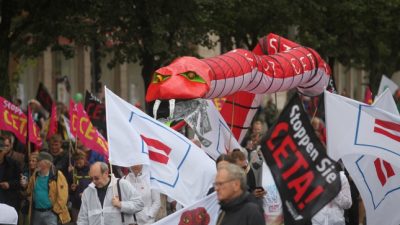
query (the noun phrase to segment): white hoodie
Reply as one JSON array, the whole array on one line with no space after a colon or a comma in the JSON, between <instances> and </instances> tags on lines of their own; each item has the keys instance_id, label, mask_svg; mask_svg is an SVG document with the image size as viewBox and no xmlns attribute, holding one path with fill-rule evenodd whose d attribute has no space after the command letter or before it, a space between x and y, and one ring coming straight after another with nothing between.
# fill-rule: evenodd
<instances>
[{"instance_id":1,"label":"white hoodie","mask_svg":"<svg viewBox=\"0 0 400 225\"><path fill-rule=\"evenodd\" d=\"M352 204L351 194L350 190L350 186L347 178L343 171L340 172L341 184L341 190L337 196L329 203L322 208L312 219L312 225L345 225L344 210L350 208Z\"/></svg>"},{"instance_id":2,"label":"white hoodie","mask_svg":"<svg viewBox=\"0 0 400 225\"><path fill-rule=\"evenodd\" d=\"M149 175L144 174L143 172L135 176L135 174L131 172L127 176L123 177L133 186L134 186L137 191L141 197L144 203L144 209L136 214L137 225L146 225L155 223L155 218L161 206L160 193L154 190L151 190L149 182Z\"/></svg>"}]
</instances>

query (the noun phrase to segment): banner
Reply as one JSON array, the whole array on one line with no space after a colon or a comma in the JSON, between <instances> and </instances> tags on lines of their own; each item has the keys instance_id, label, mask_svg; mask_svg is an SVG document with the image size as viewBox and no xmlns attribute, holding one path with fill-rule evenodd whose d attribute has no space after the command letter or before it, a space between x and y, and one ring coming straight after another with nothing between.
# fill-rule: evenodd
<instances>
[{"instance_id":1,"label":"banner","mask_svg":"<svg viewBox=\"0 0 400 225\"><path fill-rule=\"evenodd\" d=\"M122 166L132 166L139 162L149 165L151 186L175 200L184 206L188 206L203 198L211 187L216 175L216 171L215 162L193 143L180 133L166 126L162 123L150 117L139 109L128 103L116 95L106 88L105 91L106 101L108 138L110 154L110 163Z\"/></svg>"},{"instance_id":2,"label":"banner","mask_svg":"<svg viewBox=\"0 0 400 225\"><path fill-rule=\"evenodd\" d=\"M262 141L262 151L268 165L273 175L281 197L282 201L288 212L285 217L290 217L296 220L301 220L305 218L310 218L335 197L339 192L341 188L341 183L338 171L339 166L326 155L324 147L317 137L304 110L298 95L294 96L282 112L278 120L270 130Z\"/></svg>"},{"instance_id":3,"label":"banner","mask_svg":"<svg viewBox=\"0 0 400 225\"><path fill-rule=\"evenodd\" d=\"M355 154L359 154L371 155L378 157L400 167L400 150L399 146L400 140L400 116L390 113L379 108L374 105L370 105L327 92L325 92L326 123L327 133L327 146L329 156L336 160L338 160L346 155Z\"/></svg>"},{"instance_id":4,"label":"banner","mask_svg":"<svg viewBox=\"0 0 400 225\"><path fill-rule=\"evenodd\" d=\"M385 89L389 89L391 94L391 95L395 95L394 94L399 87L399 85L397 84L389 78L387 76L383 75L382 76L378 91L378 95L380 95Z\"/></svg>"},{"instance_id":5,"label":"banner","mask_svg":"<svg viewBox=\"0 0 400 225\"><path fill-rule=\"evenodd\" d=\"M45 87L43 83L40 83L37 91L36 98L40 103L45 110L50 113L52 112L52 106L54 102L51 96Z\"/></svg>"},{"instance_id":6,"label":"banner","mask_svg":"<svg viewBox=\"0 0 400 225\"><path fill-rule=\"evenodd\" d=\"M107 130L106 125L106 112L104 103L94 95L88 91L86 91L85 100L85 107L84 107L86 112L93 124L101 133L105 135Z\"/></svg>"},{"instance_id":7,"label":"banner","mask_svg":"<svg viewBox=\"0 0 400 225\"><path fill-rule=\"evenodd\" d=\"M33 119L31 110L29 106L28 104L28 127L29 141L33 143L40 149L43 143L42 140L40 136L40 129L36 124Z\"/></svg>"},{"instance_id":8,"label":"banner","mask_svg":"<svg viewBox=\"0 0 400 225\"><path fill-rule=\"evenodd\" d=\"M222 154L226 154L234 149L242 148L239 143L238 143L225 122L221 115L216 108L211 100L197 100L200 102L198 108L185 118L185 120L189 126L193 129L197 138L198 138L201 143L201 147L209 156L215 160Z\"/></svg>"},{"instance_id":9,"label":"banner","mask_svg":"<svg viewBox=\"0 0 400 225\"><path fill-rule=\"evenodd\" d=\"M97 152L107 158L109 157L108 150L108 144L105 139L92 124L89 118L83 108L82 103L75 104L70 100L70 131L72 135L79 138L83 145Z\"/></svg>"},{"instance_id":10,"label":"banner","mask_svg":"<svg viewBox=\"0 0 400 225\"><path fill-rule=\"evenodd\" d=\"M1 117L0 122L0 129L12 132L21 143L26 144L27 129L28 123L26 115L22 111L21 109L2 97L0 97L0 113ZM33 143L39 147L41 146L41 140L39 132L40 130L38 126L33 122L32 118L30 118L29 125L30 129L29 136L29 140Z\"/></svg>"},{"instance_id":11,"label":"banner","mask_svg":"<svg viewBox=\"0 0 400 225\"><path fill-rule=\"evenodd\" d=\"M344 156L342 159L345 166L361 195L365 207L367 219L367 225L379 225L383 224L388 225L396 225L400 224L400 214L397 213L398 202L400 202L400 168L389 163L383 159L368 155L353 155ZM378 108L399 116L399 112L397 111L396 104L389 90L385 90L381 95L377 97L373 105Z\"/></svg>"},{"instance_id":12,"label":"banner","mask_svg":"<svg viewBox=\"0 0 400 225\"><path fill-rule=\"evenodd\" d=\"M215 192L195 203L194 204L177 211L174 213L152 224L155 225L207 225L216 224L220 207L217 199L216 192Z\"/></svg>"},{"instance_id":13,"label":"banner","mask_svg":"<svg viewBox=\"0 0 400 225\"><path fill-rule=\"evenodd\" d=\"M43 84L44 83L40 83L37 92L36 98L40 103L45 110L50 113L47 130L47 136L45 137L49 138L53 135L57 133L58 128L57 113L57 109L56 104L51 97L49 93Z\"/></svg>"}]
</instances>

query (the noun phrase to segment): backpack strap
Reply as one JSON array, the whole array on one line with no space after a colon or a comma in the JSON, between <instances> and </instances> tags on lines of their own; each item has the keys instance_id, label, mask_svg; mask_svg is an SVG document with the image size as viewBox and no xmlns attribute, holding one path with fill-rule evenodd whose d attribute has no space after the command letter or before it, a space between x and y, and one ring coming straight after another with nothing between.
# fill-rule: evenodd
<instances>
[{"instance_id":1,"label":"backpack strap","mask_svg":"<svg viewBox=\"0 0 400 225\"><path fill-rule=\"evenodd\" d=\"M122 201L121 191L120 184L120 179L118 179L117 182L117 187L119 199L119 201ZM124 214L121 210L121 218L123 224L125 222L124 218Z\"/></svg>"}]
</instances>

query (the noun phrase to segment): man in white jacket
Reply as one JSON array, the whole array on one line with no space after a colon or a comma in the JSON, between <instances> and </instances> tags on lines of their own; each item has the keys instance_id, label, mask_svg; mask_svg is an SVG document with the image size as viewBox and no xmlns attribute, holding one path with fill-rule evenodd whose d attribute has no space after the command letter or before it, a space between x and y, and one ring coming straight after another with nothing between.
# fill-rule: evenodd
<instances>
[{"instance_id":1,"label":"man in white jacket","mask_svg":"<svg viewBox=\"0 0 400 225\"><path fill-rule=\"evenodd\" d=\"M90 167L89 175L93 181L84 191L82 197L82 203L77 222L78 225L117 225L134 224L134 214L137 213L143 209L144 204L140 196L135 189L126 180L122 179L118 180L109 175L109 170L107 164L103 162L96 162ZM119 198L119 191L121 194L121 198ZM118 181L119 183L119 189L118 186Z\"/></svg>"},{"instance_id":2,"label":"man in white jacket","mask_svg":"<svg viewBox=\"0 0 400 225\"><path fill-rule=\"evenodd\" d=\"M149 183L150 180L148 170L147 172L143 171L143 165L135 165L130 168L131 172L126 176L124 178L132 184L142 197L144 204L143 210L139 212L135 215L137 225L149 225L155 223L155 218L161 206L160 197L160 193L155 190L151 190Z\"/></svg>"},{"instance_id":3,"label":"man in white jacket","mask_svg":"<svg viewBox=\"0 0 400 225\"><path fill-rule=\"evenodd\" d=\"M322 208L312 219L312 225L345 225L344 210L350 208L352 204L352 202L349 183L344 171L340 171L341 185L341 190L337 196L329 203Z\"/></svg>"}]
</instances>

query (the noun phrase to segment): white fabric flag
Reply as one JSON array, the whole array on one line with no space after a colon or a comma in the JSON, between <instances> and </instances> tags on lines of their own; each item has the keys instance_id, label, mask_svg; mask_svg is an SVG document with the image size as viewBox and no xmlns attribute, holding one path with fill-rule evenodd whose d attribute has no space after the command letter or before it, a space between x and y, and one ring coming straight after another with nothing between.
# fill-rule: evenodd
<instances>
[{"instance_id":1,"label":"white fabric flag","mask_svg":"<svg viewBox=\"0 0 400 225\"><path fill-rule=\"evenodd\" d=\"M380 95L385 89L389 89L392 96L400 86L396 84L396 83L386 76L384 75L383 74L380 83L380 85L378 91L378 95Z\"/></svg>"},{"instance_id":2,"label":"white fabric flag","mask_svg":"<svg viewBox=\"0 0 400 225\"><path fill-rule=\"evenodd\" d=\"M184 208L152 224L155 225L170 225L172 224L177 225L198 224L202 224L206 225L210 224L216 224L220 207L216 196L216 192L215 192L204 198L190 206Z\"/></svg>"},{"instance_id":3,"label":"white fabric flag","mask_svg":"<svg viewBox=\"0 0 400 225\"><path fill-rule=\"evenodd\" d=\"M354 154L364 154L379 157L395 165L400 166L400 117L394 114L385 111L374 106L367 105L363 103L341 96L327 92L325 92L326 125L327 133L327 148L328 154L333 160L338 160L345 155Z\"/></svg>"},{"instance_id":4,"label":"white fabric flag","mask_svg":"<svg viewBox=\"0 0 400 225\"><path fill-rule=\"evenodd\" d=\"M222 154L226 154L236 148L240 149L241 147L231 132L231 131L211 100L201 100L200 102L199 109L195 111L186 117L185 120L188 124L192 128L202 144L201 148L211 157L215 160Z\"/></svg>"},{"instance_id":5,"label":"white fabric flag","mask_svg":"<svg viewBox=\"0 0 400 225\"><path fill-rule=\"evenodd\" d=\"M142 144L142 140L134 125L128 121L133 110L140 115L144 116L146 114L137 109L133 106L117 96L106 88L106 113L107 137L109 148L109 162L114 165L125 167L128 167L140 164L149 165L149 158L147 154L148 151L146 143Z\"/></svg>"},{"instance_id":6,"label":"white fabric flag","mask_svg":"<svg viewBox=\"0 0 400 225\"><path fill-rule=\"evenodd\" d=\"M388 225L396 225L400 224L400 214L398 214L396 210L400 201L400 168L392 165L382 159L368 155L349 155L342 158L342 160L346 168L356 185L362 197L365 207L367 219L367 225L379 225L383 224ZM373 104L376 107L399 116L395 102L389 90L385 90L381 95L376 98Z\"/></svg>"},{"instance_id":7,"label":"white fabric flag","mask_svg":"<svg viewBox=\"0 0 400 225\"><path fill-rule=\"evenodd\" d=\"M140 110L126 102L106 88L106 107L108 136L110 157L110 161L116 165L132 165L136 158L145 159L149 162L151 186L156 189L174 199L184 206L187 206L204 197L212 185L216 174L215 162L202 150L181 134L166 126L160 122L152 118Z\"/></svg>"}]
</instances>

